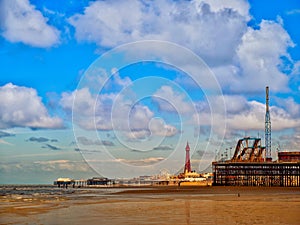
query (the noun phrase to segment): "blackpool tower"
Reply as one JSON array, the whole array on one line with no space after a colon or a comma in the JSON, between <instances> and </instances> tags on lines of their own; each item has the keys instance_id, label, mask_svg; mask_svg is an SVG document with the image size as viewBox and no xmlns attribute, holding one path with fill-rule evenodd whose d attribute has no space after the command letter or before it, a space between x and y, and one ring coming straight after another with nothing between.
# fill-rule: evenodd
<instances>
[{"instance_id":1,"label":"blackpool tower","mask_svg":"<svg viewBox=\"0 0 300 225\"><path fill-rule=\"evenodd\" d=\"M188 143L188 141L185 149L186 151L186 155L185 164L184 173L186 173L191 172L191 168L190 155L190 148Z\"/></svg>"}]
</instances>

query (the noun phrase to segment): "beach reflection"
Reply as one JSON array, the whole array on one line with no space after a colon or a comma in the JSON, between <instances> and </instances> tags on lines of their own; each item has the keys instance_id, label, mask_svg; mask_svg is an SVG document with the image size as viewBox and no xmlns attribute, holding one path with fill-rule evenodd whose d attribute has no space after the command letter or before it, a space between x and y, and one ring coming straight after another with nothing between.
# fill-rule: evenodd
<instances>
[{"instance_id":1,"label":"beach reflection","mask_svg":"<svg viewBox=\"0 0 300 225\"><path fill-rule=\"evenodd\" d=\"M190 221L191 215L190 202L191 201L187 200L185 202L185 210L186 220L186 224L189 225L191 224L191 219Z\"/></svg>"}]
</instances>

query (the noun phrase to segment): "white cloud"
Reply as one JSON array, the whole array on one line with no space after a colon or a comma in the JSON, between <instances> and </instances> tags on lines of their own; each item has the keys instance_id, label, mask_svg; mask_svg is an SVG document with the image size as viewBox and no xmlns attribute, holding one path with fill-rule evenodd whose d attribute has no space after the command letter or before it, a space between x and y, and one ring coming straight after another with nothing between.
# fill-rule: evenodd
<instances>
[{"instance_id":1,"label":"white cloud","mask_svg":"<svg viewBox=\"0 0 300 225\"><path fill-rule=\"evenodd\" d=\"M168 86L163 86L153 94L153 101L158 104L160 110L168 112L172 112L180 114L184 114L193 112L194 109L193 104L190 100L188 103L186 94L188 93L181 93L174 91L172 87Z\"/></svg>"},{"instance_id":2,"label":"white cloud","mask_svg":"<svg viewBox=\"0 0 300 225\"><path fill-rule=\"evenodd\" d=\"M65 110L73 113L73 122L75 123L85 130L115 130L116 132L120 131L129 139L142 139L147 137L152 134L158 136L172 136L177 133L177 129L173 126L159 122L154 119L154 113L148 108L150 107L140 104L136 104L130 101L124 96L111 93L96 95L92 95L87 87L70 93L63 93L60 103Z\"/></svg>"},{"instance_id":3,"label":"white cloud","mask_svg":"<svg viewBox=\"0 0 300 225\"><path fill-rule=\"evenodd\" d=\"M124 96L119 95L117 99L114 103L114 109L112 112L112 121L114 129L124 131L127 138L132 139L141 139L150 137L152 135L154 136L167 137L175 135L177 131L176 127L172 126L173 125L166 124L159 119L154 117L154 112L149 109L149 107L141 104L134 104L134 102L129 102L125 100Z\"/></svg>"},{"instance_id":4,"label":"white cloud","mask_svg":"<svg viewBox=\"0 0 300 225\"><path fill-rule=\"evenodd\" d=\"M41 128L47 128L51 129L63 127L63 123L61 119L56 117L50 117L45 106L43 104L35 89L24 87L17 86L10 83L0 87L0 128L20 127Z\"/></svg>"},{"instance_id":5,"label":"white cloud","mask_svg":"<svg viewBox=\"0 0 300 225\"><path fill-rule=\"evenodd\" d=\"M93 115L95 103L95 98L94 100L92 96L88 89L89 88L82 88L84 89L76 90L71 93L66 92L62 93L62 97L60 101L60 103L63 107L65 109L71 112L73 110L76 112L80 112L84 115L89 116Z\"/></svg>"},{"instance_id":6,"label":"white cloud","mask_svg":"<svg viewBox=\"0 0 300 225\"><path fill-rule=\"evenodd\" d=\"M72 16L69 21L75 28L77 40L97 43L101 47L111 48L121 44L133 41L149 39L171 41L189 48L201 57L213 69L223 89L228 90L232 93L256 93L262 91L267 84L275 91L287 92L288 88L289 77L281 71L286 69L288 63L292 69L294 63L287 51L293 44L288 34L281 23L282 19L277 19L278 22L267 21L263 20L256 29L247 26L247 22L252 18L249 12L250 5L247 1L232 0L228 1L216 0L175 1L169 0L146 2L134 0L129 2L119 1L97 1L90 4L83 13ZM184 59L180 56L180 64L187 64ZM283 61L282 57L286 58L288 62ZM140 54L136 50L134 54Z\"/></svg>"},{"instance_id":7,"label":"white cloud","mask_svg":"<svg viewBox=\"0 0 300 225\"><path fill-rule=\"evenodd\" d=\"M150 137L151 133L149 130L145 129L141 130L131 130L125 133L125 135L128 140L128 141L132 141L140 139L144 139Z\"/></svg>"},{"instance_id":8,"label":"white cloud","mask_svg":"<svg viewBox=\"0 0 300 225\"><path fill-rule=\"evenodd\" d=\"M288 48L294 46L294 45L288 34L281 24L269 21L264 21L263 19L258 29L249 28L242 38L242 42L237 50L237 54L240 70L238 76L233 76L232 79L227 79L231 90L237 92L245 90L245 86L240 84L247 84L247 92L264 90L264 86L270 86L273 91L280 92L288 90L288 79L287 75L280 71L279 67L284 66L281 57L285 56L286 58L291 59L287 51Z\"/></svg>"},{"instance_id":9,"label":"white cloud","mask_svg":"<svg viewBox=\"0 0 300 225\"><path fill-rule=\"evenodd\" d=\"M112 77L115 84L120 86L122 87L126 87L131 84L132 84L132 82L130 78L128 77L126 77L122 79L119 74L119 73L116 68L113 68L111 71L112 75L113 75Z\"/></svg>"},{"instance_id":10,"label":"white cloud","mask_svg":"<svg viewBox=\"0 0 300 225\"><path fill-rule=\"evenodd\" d=\"M33 164L33 168L38 168L39 170L46 171L50 171L48 172L55 171L69 171L86 172L90 171L90 169L88 165L81 161L60 160L49 160L47 161L35 161Z\"/></svg>"},{"instance_id":11,"label":"white cloud","mask_svg":"<svg viewBox=\"0 0 300 225\"><path fill-rule=\"evenodd\" d=\"M211 1L192 1L188 2L174 1L169 0L145 2L134 0L129 2L119 1L97 1L92 3L85 9L83 14L77 14L69 18L69 22L75 27L77 40L94 42L103 47L114 47L121 44L133 41L149 39L172 41L192 49L205 59L208 62L212 64L218 64L231 61L235 53L235 51L247 26L249 5L246 1L229 1L226 3L217 0L218 4Z\"/></svg>"},{"instance_id":12,"label":"white cloud","mask_svg":"<svg viewBox=\"0 0 300 225\"><path fill-rule=\"evenodd\" d=\"M300 141L300 125L299 127L294 129L294 132L290 134L286 134L279 136L279 141L278 141L280 149L279 149L280 151L284 150L299 151Z\"/></svg>"},{"instance_id":13,"label":"white cloud","mask_svg":"<svg viewBox=\"0 0 300 225\"><path fill-rule=\"evenodd\" d=\"M265 104L260 102L254 101L247 101L244 97L238 96L227 96L223 96L227 107L226 110L226 116L227 132L231 133L235 131L260 131L258 130L264 131L265 121ZM283 108L279 106L271 106L270 110L272 129L274 131L279 131L291 128L296 128L300 126L300 115L296 112L300 105L296 103L292 100L291 100L286 103L293 110L289 110L288 107ZM198 115L200 119L200 125L210 125L211 115L208 108L207 110L208 105L204 104ZM220 121L223 117L217 114L214 119L218 120L214 122L214 128L212 129L218 130L218 125ZM213 104L218 104L218 99L222 97L217 97Z\"/></svg>"},{"instance_id":14,"label":"white cloud","mask_svg":"<svg viewBox=\"0 0 300 225\"><path fill-rule=\"evenodd\" d=\"M85 8L84 15L78 14L75 15L69 19L70 23L76 27L76 36L78 40L86 40L96 42L104 46L111 47L122 42L130 41L133 29L138 25L141 14L140 10L141 4L137 1L132 1L128 2L120 1L107 2L103 1L97 1L92 3L89 7Z\"/></svg>"},{"instance_id":15,"label":"white cloud","mask_svg":"<svg viewBox=\"0 0 300 225\"><path fill-rule=\"evenodd\" d=\"M250 6L248 2L247 1L235 0L225 0L227 1L219 0L198 0L194 2L200 2L198 3L204 2L208 3L210 5L211 9L213 12L217 12L225 8L232 9L236 11L241 15L245 17L250 19L249 16L249 10Z\"/></svg>"},{"instance_id":16,"label":"white cloud","mask_svg":"<svg viewBox=\"0 0 300 225\"><path fill-rule=\"evenodd\" d=\"M0 139L0 144L11 145L12 147L13 144L2 139Z\"/></svg>"},{"instance_id":17,"label":"white cloud","mask_svg":"<svg viewBox=\"0 0 300 225\"><path fill-rule=\"evenodd\" d=\"M133 105L135 106L124 104L120 107L123 107L125 113L124 114L122 113L118 114L124 121L123 120L120 124L124 125L123 129L124 128L125 130L127 126L128 125L122 124L122 122L129 123L129 125L130 129L135 130L144 129L148 128L148 123L149 125L150 120L154 115L154 114L147 106L141 105ZM117 119L119 117L117 116L113 117Z\"/></svg>"},{"instance_id":18,"label":"white cloud","mask_svg":"<svg viewBox=\"0 0 300 225\"><path fill-rule=\"evenodd\" d=\"M149 157L151 158L139 159L134 160L124 159L116 159L117 161L137 166L141 166L152 165L161 161L165 159L161 157Z\"/></svg>"},{"instance_id":19,"label":"white cloud","mask_svg":"<svg viewBox=\"0 0 300 225\"><path fill-rule=\"evenodd\" d=\"M150 122L149 128L152 134L159 136L166 137L174 136L174 135L178 133L178 132L177 128L171 125L167 124L161 119L157 118L153 118Z\"/></svg>"},{"instance_id":20,"label":"white cloud","mask_svg":"<svg viewBox=\"0 0 300 225\"><path fill-rule=\"evenodd\" d=\"M300 104L296 103L294 99L290 97L286 99L277 99L278 104L283 107L286 111L287 112L293 117L296 118L300 118Z\"/></svg>"},{"instance_id":21,"label":"white cloud","mask_svg":"<svg viewBox=\"0 0 300 225\"><path fill-rule=\"evenodd\" d=\"M9 41L14 42L19 42L36 47L50 47L54 45L59 43L59 38L60 32L54 27L47 24L47 19L42 15L40 11L36 10L34 6L30 4L29 0L2 0L0 4L0 25L2 32L2 36Z\"/></svg>"},{"instance_id":22,"label":"white cloud","mask_svg":"<svg viewBox=\"0 0 300 225\"><path fill-rule=\"evenodd\" d=\"M270 86L272 92L285 92L289 91L289 80L297 80L297 62L293 62L287 48L295 46L294 45L286 30L282 26L282 24L270 21L263 21L259 25L258 29L248 28L247 32L243 35L241 43L236 50L235 62L228 65L224 65L212 68L224 90L230 91L232 93L247 93L245 94L263 92L266 86ZM288 70L290 70L292 76L287 76ZM287 60L283 62L282 57Z\"/></svg>"},{"instance_id":23,"label":"white cloud","mask_svg":"<svg viewBox=\"0 0 300 225\"><path fill-rule=\"evenodd\" d=\"M300 9L295 9L288 11L287 14L290 15L300 14Z\"/></svg>"},{"instance_id":24,"label":"white cloud","mask_svg":"<svg viewBox=\"0 0 300 225\"><path fill-rule=\"evenodd\" d=\"M227 113L227 124L229 129L234 130L264 130L265 106L264 104L255 101L251 101L246 103L244 108L240 111L234 114Z\"/></svg>"},{"instance_id":25,"label":"white cloud","mask_svg":"<svg viewBox=\"0 0 300 225\"><path fill-rule=\"evenodd\" d=\"M97 105L96 102L96 98L98 97L91 94L88 88L83 88L74 91L70 93L66 92L62 93L62 96L60 101L60 105L68 112L73 115L72 118L74 123L85 129L90 130L96 129L104 130L108 130L112 129L110 121L110 117L111 105L108 104L105 106L101 104L107 100L111 100L105 95L98 98ZM98 116L95 118L96 109L97 107L97 112Z\"/></svg>"}]
</instances>

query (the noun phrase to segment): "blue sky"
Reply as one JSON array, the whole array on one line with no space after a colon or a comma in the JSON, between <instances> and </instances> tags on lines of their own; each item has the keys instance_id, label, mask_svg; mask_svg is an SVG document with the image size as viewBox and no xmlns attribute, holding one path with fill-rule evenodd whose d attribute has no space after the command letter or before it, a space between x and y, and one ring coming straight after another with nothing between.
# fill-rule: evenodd
<instances>
[{"instance_id":1,"label":"blue sky","mask_svg":"<svg viewBox=\"0 0 300 225\"><path fill-rule=\"evenodd\" d=\"M234 148L238 139L244 136L260 136L264 140L265 87L270 86L270 96L272 131L272 154L275 159L277 150L299 151L300 139L300 34L298 26L300 19L300 2L295 0L285 1L200 0L196 1L76 1L0 0L0 63L1 67L0 88L0 183L50 183L58 177L88 178L92 176L127 177L149 174L157 174L166 169L172 174L183 168L185 143L189 141L193 155L192 166L197 171L209 170L210 162L224 153L225 149Z\"/></svg>"}]
</instances>

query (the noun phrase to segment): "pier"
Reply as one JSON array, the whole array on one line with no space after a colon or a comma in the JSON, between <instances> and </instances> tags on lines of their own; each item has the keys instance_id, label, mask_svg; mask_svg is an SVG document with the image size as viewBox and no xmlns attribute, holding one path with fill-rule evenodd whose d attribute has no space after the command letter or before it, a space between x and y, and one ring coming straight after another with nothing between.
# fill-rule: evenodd
<instances>
[{"instance_id":1,"label":"pier","mask_svg":"<svg viewBox=\"0 0 300 225\"><path fill-rule=\"evenodd\" d=\"M300 187L300 163L276 163L270 162L262 163L248 162L250 163L240 162L213 162L213 172L214 176L213 183L214 186L218 186L222 185L227 186L269 186L292 187Z\"/></svg>"}]
</instances>

